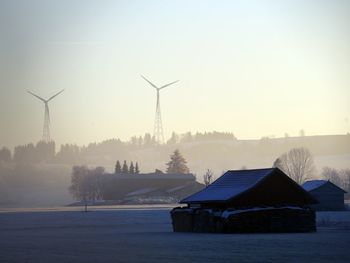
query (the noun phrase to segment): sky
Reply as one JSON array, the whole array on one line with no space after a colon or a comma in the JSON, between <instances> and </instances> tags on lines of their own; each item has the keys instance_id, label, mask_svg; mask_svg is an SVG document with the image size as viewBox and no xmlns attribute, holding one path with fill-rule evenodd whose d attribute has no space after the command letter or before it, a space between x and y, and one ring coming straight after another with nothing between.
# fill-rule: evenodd
<instances>
[{"instance_id":1,"label":"sky","mask_svg":"<svg viewBox=\"0 0 350 263\"><path fill-rule=\"evenodd\" d=\"M173 133L214 131L233 132L238 139L256 139L266 136L282 137L286 133L295 137L302 128L307 135L347 134L350 130L350 1L298 0L290 1L250 0L244 1L172 0L126 1L47 0L0 0L0 147L35 142L41 139L44 114L44 104L27 93L27 89L46 99L62 89L66 90L50 102L51 136L57 144L68 143L85 144L112 138L127 140L132 136L153 133L156 93L139 75L144 75L158 86L177 80L181 81L161 91L161 107L165 139Z\"/></svg>"}]
</instances>

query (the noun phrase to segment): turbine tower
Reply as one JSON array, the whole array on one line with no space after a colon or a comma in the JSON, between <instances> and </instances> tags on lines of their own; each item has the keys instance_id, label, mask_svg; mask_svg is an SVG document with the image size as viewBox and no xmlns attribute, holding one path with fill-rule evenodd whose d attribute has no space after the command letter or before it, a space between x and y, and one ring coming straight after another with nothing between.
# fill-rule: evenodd
<instances>
[{"instance_id":1,"label":"turbine tower","mask_svg":"<svg viewBox=\"0 0 350 263\"><path fill-rule=\"evenodd\" d=\"M154 127L154 135L156 142L158 145L163 143L164 142L164 138L162 122L161 116L160 101L160 90L173 84L179 81L180 80L175 81L165 85L158 87L143 76L141 74L141 77L153 87L155 88L157 93L156 108L155 118Z\"/></svg>"},{"instance_id":2,"label":"turbine tower","mask_svg":"<svg viewBox=\"0 0 350 263\"><path fill-rule=\"evenodd\" d=\"M29 91L26 91L30 94L37 98L43 102L44 102L45 107L44 122L43 130L42 141L49 142L51 141L50 134L50 119L48 102L50 101L64 91L65 90L61 90L61 91L52 96L48 99L46 100L39 96Z\"/></svg>"}]
</instances>

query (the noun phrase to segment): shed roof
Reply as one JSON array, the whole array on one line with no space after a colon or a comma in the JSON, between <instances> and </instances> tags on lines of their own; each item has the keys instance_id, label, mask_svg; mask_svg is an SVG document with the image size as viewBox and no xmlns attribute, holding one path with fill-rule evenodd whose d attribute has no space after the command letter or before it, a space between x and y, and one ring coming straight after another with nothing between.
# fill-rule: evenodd
<instances>
[{"instance_id":1,"label":"shed roof","mask_svg":"<svg viewBox=\"0 0 350 263\"><path fill-rule=\"evenodd\" d=\"M315 189L323 185L329 181L326 180L312 180L305 182L302 186L306 191L310 191Z\"/></svg>"},{"instance_id":2,"label":"shed roof","mask_svg":"<svg viewBox=\"0 0 350 263\"><path fill-rule=\"evenodd\" d=\"M312 180L305 182L302 186L307 192L312 191L328 183L331 184L337 188L341 191L345 193L347 192L343 190L343 189L339 187L330 181L328 180Z\"/></svg>"},{"instance_id":3,"label":"shed roof","mask_svg":"<svg viewBox=\"0 0 350 263\"><path fill-rule=\"evenodd\" d=\"M207 187L200 191L180 201L180 203L197 203L226 202L243 198L246 200L251 200L254 202L259 199L271 199L273 194L275 200L287 201L299 199L297 200L303 200L298 202L312 203L314 200L304 189L277 168L263 168L265 169L241 170L231 170L227 172ZM287 189L292 196L293 197L287 196L287 192L277 189L280 185L282 189ZM248 195L255 196L249 199Z\"/></svg>"}]
</instances>

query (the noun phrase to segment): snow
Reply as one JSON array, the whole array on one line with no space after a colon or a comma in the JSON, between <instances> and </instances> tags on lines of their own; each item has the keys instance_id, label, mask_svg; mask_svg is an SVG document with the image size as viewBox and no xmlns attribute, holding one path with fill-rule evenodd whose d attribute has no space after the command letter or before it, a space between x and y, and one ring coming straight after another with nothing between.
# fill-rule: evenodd
<instances>
[{"instance_id":1,"label":"snow","mask_svg":"<svg viewBox=\"0 0 350 263\"><path fill-rule=\"evenodd\" d=\"M328 262L349 262L350 232L350 212L335 212L316 214L321 218L328 217L335 222L340 218L343 225L321 226L316 233L270 234L219 234L173 233L171 228L170 211L172 207L140 206L129 206L125 208L119 206L115 207L94 207L87 213L82 212L82 208L72 207L40 209L33 211L17 209L7 209L0 213L0 245L1 249L0 262L118 262L163 262L172 263L179 262L183 263L192 262Z\"/></svg>"},{"instance_id":2,"label":"snow","mask_svg":"<svg viewBox=\"0 0 350 263\"><path fill-rule=\"evenodd\" d=\"M313 190L323 185L329 181L326 180L311 180L306 182L301 186L305 189L303 190L309 191Z\"/></svg>"},{"instance_id":3,"label":"snow","mask_svg":"<svg viewBox=\"0 0 350 263\"><path fill-rule=\"evenodd\" d=\"M182 200L181 203L193 202L200 201L217 201L226 200L231 198L249 189L258 183L262 179L271 173L275 169L267 169L245 170L231 171L227 172L207 187L200 191Z\"/></svg>"}]
</instances>

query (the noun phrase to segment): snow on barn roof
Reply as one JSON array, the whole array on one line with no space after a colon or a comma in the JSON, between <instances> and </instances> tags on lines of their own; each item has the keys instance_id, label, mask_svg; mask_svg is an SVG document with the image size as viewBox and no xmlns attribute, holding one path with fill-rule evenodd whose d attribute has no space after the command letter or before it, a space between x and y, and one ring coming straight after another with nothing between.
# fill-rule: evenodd
<instances>
[{"instance_id":1,"label":"snow on barn roof","mask_svg":"<svg viewBox=\"0 0 350 263\"><path fill-rule=\"evenodd\" d=\"M305 182L302 186L306 191L310 191L320 187L321 186L328 182L327 180L312 180Z\"/></svg>"},{"instance_id":2,"label":"snow on barn roof","mask_svg":"<svg viewBox=\"0 0 350 263\"><path fill-rule=\"evenodd\" d=\"M200 202L211 201L225 201L230 199L250 189L255 186L258 182L273 172L276 168L264 168L266 169L243 170L231 171L233 170L228 171L223 175L207 187L200 191L180 201L180 203Z\"/></svg>"}]
</instances>

